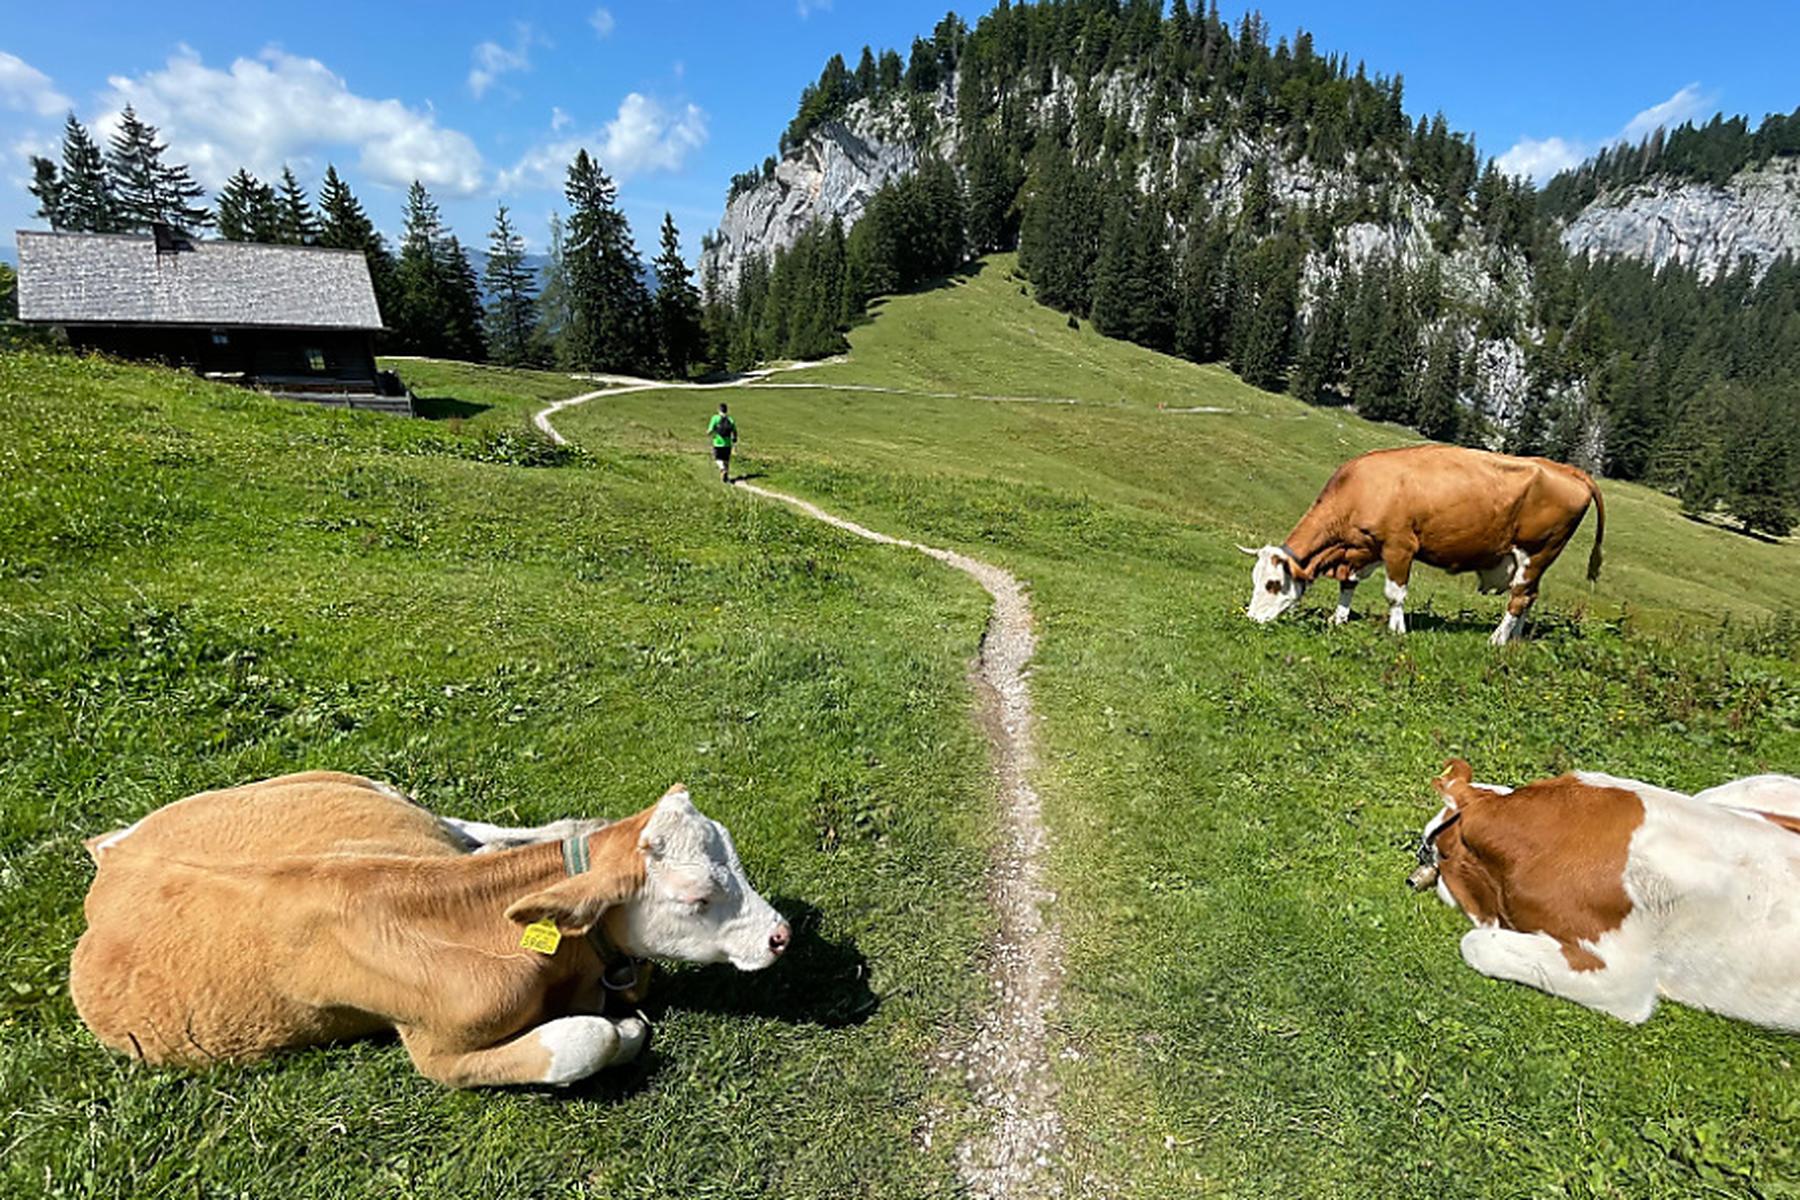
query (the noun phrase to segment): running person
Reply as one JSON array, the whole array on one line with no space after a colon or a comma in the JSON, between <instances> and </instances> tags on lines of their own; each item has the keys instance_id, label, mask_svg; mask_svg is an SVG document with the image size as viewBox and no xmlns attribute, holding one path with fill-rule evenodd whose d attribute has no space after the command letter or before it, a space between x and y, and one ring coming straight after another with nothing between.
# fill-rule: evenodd
<instances>
[{"instance_id":1,"label":"running person","mask_svg":"<svg viewBox=\"0 0 1800 1200\"><path fill-rule=\"evenodd\" d=\"M713 458L720 468L722 482L730 484L729 469L731 456L738 434L734 423L728 414L728 404L720 402L718 413L711 418L708 431L711 437Z\"/></svg>"}]
</instances>

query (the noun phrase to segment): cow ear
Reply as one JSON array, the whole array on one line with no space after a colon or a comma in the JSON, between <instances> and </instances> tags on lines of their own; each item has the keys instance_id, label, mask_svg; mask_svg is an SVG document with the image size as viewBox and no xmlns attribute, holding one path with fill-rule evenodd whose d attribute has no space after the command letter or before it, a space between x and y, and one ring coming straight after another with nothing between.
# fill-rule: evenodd
<instances>
[{"instance_id":1,"label":"cow ear","mask_svg":"<svg viewBox=\"0 0 1800 1200\"><path fill-rule=\"evenodd\" d=\"M544 921L552 922L564 935L580 935L596 923L614 900L585 875L570 878L513 902L505 912L506 919L520 925L529 925Z\"/></svg>"},{"instance_id":2,"label":"cow ear","mask_svg":"<svg viewBox=\"0 0 1800 1200\"><path fill-rule=\"evenodd\" d=\"M1459 758L1452 758L1446 762L1443 770L1433 782L1435 787L1446 797L1453 797L1458 792L1469 787L1472 781L1472 768L1466 760Z\"/></svg>"}]
</instances>

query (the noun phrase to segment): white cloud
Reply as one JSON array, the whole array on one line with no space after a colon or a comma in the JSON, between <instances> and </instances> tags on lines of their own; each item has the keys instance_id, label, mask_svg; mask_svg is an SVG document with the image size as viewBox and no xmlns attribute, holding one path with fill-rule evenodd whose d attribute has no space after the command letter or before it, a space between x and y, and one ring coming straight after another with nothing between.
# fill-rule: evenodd
<instances>
[{"instance_id":1,"label":"white cloud","mask_svg":"<svg viewBox=\"0 0 1800 1200\"><path fill-rule=\"evenodd\" d=\"M616 21L610 10L604 7L597 7L589 17L589 22L598 37L604 39L611 35L616 26Z\"/></svg>"},{"instance_id":2,"label":"white cloud","mask_svg":"<svg viewBox=\"0 0 1800 1200\"><path fill-rule=\"evenodd\" d=\"M1499 170L1510 176L1526 176L1539 183L1546 181L1561 171L1574 167L1589 155L1581 144L1554 137L1541 140L1525 137L1496 159Z\"/></svg>"},{"instance_id":3,"label":"white cloud","mask_svg":"<svg viewBox=\"0 0 1800 1200\"><path fill-rule=\"evenodd\" d=\"M412 108L395 99L375 99L354 94L343 80L317 59L297 57L269 47L256 58L237 58L228 69L209 68L193 49L183 46L158 70L136 77L111 77L107 114L94 124L102 137L117 127L117 111L129 102L145 120L157 125L175 161L187 162L201 182L216 188L240 165L267 179L289 163L304 176L321 172L331 152L355 151L362 178L399 187L417 178L435 191L466 196L482 189L484 172L482 156L469 136L439 125L433 112Z\"/></svg>"},{"instance_id":4,"label":"white cloud","mask_svg":"<svg viewBox=\"0 0 1800 1200\"><path fill-rule=\"evenodd\" d=\"M1636 143L1659 128L1674 127L1703 114L1715 105L1717 96L1703 93L1699 82L1684 86L1666 100L1640 111L1613 136L1597 143L1554 136L1543 139L1524 137L1496 159L1498 167L1509 175L1526 176L1541 185L1559 172L1577 166L1606 146L1621 143Z\"/></svg>"},{"instance_id":5,"label":"white cloud","mask_svg":"<svg viewBox=\"0 0 1800 1200\"><path fill-rule=\"evenodd\" d=\"M833 0L797 0L796 6L799 16L804 19L817 12L832 10Z\"/></svg>"},{"instance_id":6,"label":"white cloud","mask_svg":"<svg viewBox=\"0 0 1800 1200\"><path fill-rule=\"evenodd\" d=\"M1703 95L1699 83L1695 82L1685 86L1668 99L1641 111L1629 121L1614 141L1638 142L1659 128L1672 128L1693 119L1714 106L1717 97Z\"/></svg>"},{"instance_id":7,"label":"white cloud","mask_svg":"<svg viewBox=\"0 0 1800 1200\"><path fill-rule=\"evenodd\" d=\"M467 78L468 89L476 99L480 99L504 73L528 71L531 67L529 52L534 43L540 40L529 24L521 23L516 26L513 46L504 46L491 40L481 42L474 47L471 53L473 64Z\"/></svg>"},{"instance_id":8,"label":"white cloud","mask_svg":"<svg viewBox=\"0 0 1800 1200\"><path fill-rule=\"evenodd\" d=\"M647 173L678 171L689 154L704 144L708 134L706 113L692 103L672 109L635 91L624 98L615 117L601 129L542 142L528 151L510 168L501 171L495 184L502 191L559 187L576 152L584 147L597 157L602 167L618 181ZM553 114L552 132L561 130Z\"/></svg>"},{"instance_id":9,"label":"white cloud","mask_svg":"<svg viewBox=\"0 0 1800 1200\"><path fill-rule=\"evenodd\" d=\"M570 114L559 106L553 106L550 127L552 132L559 132L570 125L573 120Z\"/></svg>"},{"instance_id":10,"label":"white cloud","mask_svg":"<svg viewBox=\"0 0 1800 1200\"><path fill-rule=\"evenodd\" d=\"M0 51L0 108L29 112L45 118L59 115L71 109L71 101L55 89L50 78L20 58L4 51Z\"/></svg>"}]
</instances>

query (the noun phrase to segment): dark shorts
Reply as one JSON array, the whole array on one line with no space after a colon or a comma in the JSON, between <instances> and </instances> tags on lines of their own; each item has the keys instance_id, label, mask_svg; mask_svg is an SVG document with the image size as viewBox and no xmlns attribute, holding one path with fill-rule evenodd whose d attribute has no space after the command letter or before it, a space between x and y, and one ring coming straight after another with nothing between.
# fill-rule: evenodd
<instances>
[{"instance_id":1,"label":"dark shorts","mask_svg":"<svg viewBox=\"0 0 1800 1200\"><path fill-rule=\"evenodd\" d=\"M714 446L712 450L713 459L722 464L728 463L731 457L732 451L732 447L728 445L726 446Z\"/></svg>"}]
</instances>

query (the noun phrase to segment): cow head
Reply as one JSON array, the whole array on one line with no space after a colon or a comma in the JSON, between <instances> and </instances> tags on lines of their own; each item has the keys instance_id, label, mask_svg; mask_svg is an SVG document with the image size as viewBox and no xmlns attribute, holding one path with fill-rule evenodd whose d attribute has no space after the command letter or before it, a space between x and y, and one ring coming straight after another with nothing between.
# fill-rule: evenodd
<instances>
[{"instance_id":1,"label":"cow head","mask_svg":"<svg viewBox=\"0 0 1800 1200\"><path fill-rule=\"evenodd\" d=\"M598 833L593 868L514 903L506 915L519 924L549 919L567 933L584 932L598 921L620 950L634 957L660 957L698 963L729 963L743 970L759 970L772 964L786 949L792 936L788 923L747 881L728 831L696 810L684 786L677 784L651 808ZM635 839L608 845L609 837Z\"/></svg>"},{"instance_id":2,"label":"cow head","mask_svg":"<svg viewBox=\"0 0 1800 1200\"><path fill-rule=\"evenodd\" d=\"M622 949L637 956L670 958L699 963L729 962L741 970L765 969L788 948L791 927L748 882L728 831L696 810L685 788L676 784L651 811L637 840L645 871L645 884L635 900L617 907L607 927Z\"/></svg>"},{"instance_id":3,"label":"cow head","mask_svg":"<svg viewBox=\"0 0 1800 1200\"><path fill-rule=\"evenodd\" d=\"M1260 550L1240 545L1237 549L1257 559L1253 571L1253 591L1247 610L1249 618L1258 623L1268 623L1297 604L1304 595L1310 582L1310 577L1304 575L1282 547L1264 546Z\"/></svg>"}]
</instances>

